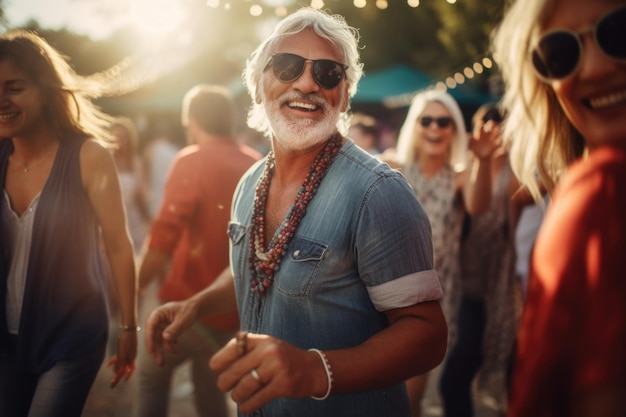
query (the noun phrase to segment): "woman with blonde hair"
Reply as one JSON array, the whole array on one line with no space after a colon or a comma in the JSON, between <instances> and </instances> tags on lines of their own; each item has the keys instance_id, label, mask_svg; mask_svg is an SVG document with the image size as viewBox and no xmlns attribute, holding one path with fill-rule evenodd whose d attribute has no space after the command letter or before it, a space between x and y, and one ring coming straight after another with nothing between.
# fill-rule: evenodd
<instances>
[{"instance_id":1,"label":"woman with blonde hair","mask_svg":"<svg viewBox=\"0 0 626 417\"><path fill-rule=\"evenodd\" d=\"M537 237L530 265L528 289L522 317L512 381L509 415L513 417L536 416L626 416L626 354L626 283L623 264L626 250L626 58L626 2L622 0L518 0L508 9L495 37L495 47L506 84L504 103L508 111L504 134L511 143L512 168L523 184L540 200L541 183L551 194L551 202Z\"/></svg>"},{"instance_id":2,"label":"woman with blonde hair","mask_svg":"<svg viewBox=\"0 0 626 417\"><path fill-rule=\"evenodd\" d=\"M490 187L490 164L480 162L489 159L495 147L490 142L493 138L487 135L471 144L477 158L469 158L468 148L469 140L462 112L456 100L447 92L435 89L425 91L415 96L400 131L395 154L385 153L382 159L402 172L414 189L431 222L434 259L434 265L444 292L442 307L448 326L448 350L454 344L456 333L456 319L460 296L459 248L464 209L474 213L483 212L489 205L488 193L483 187ZM427 380L427 373L408 380L413 416L420 416L421 404Z\"/></svg>"},{"instance_id":3,"label":"woman with blonde hair","mask_svg":"<svg viewBox=\"0 0 626 417\"><path fill-rule=\"evenodd\" d=\"M60 54L34 33L13 29L0 37L0 178L4 194L0 202L0 416L80 416L87 396L104 358L108 332L107 295L100 248L102 238L119 297L120 317L116 356L109 362L115 370L110 385L114 386L122 379L128 379L133 372L137 346L136 286L133 247L128 234L116 168L110 150L109 119L89 101L98 93L72 70Z\"/></svg>"}]
</instances>

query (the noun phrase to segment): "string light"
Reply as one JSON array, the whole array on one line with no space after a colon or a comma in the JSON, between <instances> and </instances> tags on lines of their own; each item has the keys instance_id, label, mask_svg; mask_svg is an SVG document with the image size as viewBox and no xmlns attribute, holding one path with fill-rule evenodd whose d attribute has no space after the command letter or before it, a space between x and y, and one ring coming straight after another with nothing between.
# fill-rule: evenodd
<instances>
[{"instance_id":1,"label":"string light","mask_svg":"<svg viewBox=\"0 0 626 417\"><path fill-rule=\"evenodd\" d=\"M260 16L263 12L263 9L261 5L255 4L250 7L249 12L251 16L256 17Z\"/></svg>"},{"instance_id":2,"label":"string light","mask_svg":"<svg viewBox=\"0 0 626 417\"><path fill-rule=\"evenodd\" d=\"M454 89L477 76L494 67L494 60L488 56L482 56L473 63L433 84L428 86L426 89L433 88L443 90L450 90ZM423 90L421 90L394 97L388 98L383 103L389 107L398 107L408 105L414 95ZM207 6L214 8L219 8L221 3L225 9L230 9L232 4L228 1L212 0L207 0ZM263 13L263 6L259 4L255 4L250 7L249 12L252 17L260 17ZM274 7L274 14L278 17L284 17L288 15L288 7L284 5ZM378 9L384 10L390 6L388 0L376 0L375 4ZM324 7L324 0L311 0L309 5L313 8L320 9ZM353 0L354 7L361 9L367 7L367 0ZM420 0L406 0L407 5L412 8L416 8L420 6ZM457 4L457 0L445 0L452 5Z\"/></svg>"},{"instance_id":3,"label":"string light","mask_svg":"<svg viewBox=\"0 0 626 417\"><path fill-rule=\"evenodd\" d=\"M387 0L377 0L376 3L377 8L381 10L384 10L388 8L388 4Z\"/></svg>"},{"instance_id":4,"label":"string light","mask_svg":"<svg viewBox=\"0 0 626 417\"><path fill-rule=\"evenodd\" d=\"M487 69L491 69L494 64L492 58L485 56L481 56L471 65L466 66L462 71L458 71L422 89L408 93L383 99L383 105L389 108L395 108L409 106L414 96L424 90L435 89L443 91L453 90L463 84L469 79L473 79L478 74L482 74Z\"/></svg>"}]
</instances>

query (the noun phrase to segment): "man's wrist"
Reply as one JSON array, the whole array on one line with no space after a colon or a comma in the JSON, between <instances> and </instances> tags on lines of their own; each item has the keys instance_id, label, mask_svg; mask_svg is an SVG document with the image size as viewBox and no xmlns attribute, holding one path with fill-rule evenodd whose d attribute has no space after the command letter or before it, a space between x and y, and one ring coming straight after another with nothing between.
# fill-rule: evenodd
<instances>
[{"instance_id":1,"label":"man's wrist","mask_svg":"<svg viewBox=\"0 0 626 417\"><path fill-rule=\"evenodd\" d=\"M320 401L327 399L331 393L333 385L333 373L329 362L324 352L320 350L312 348L308 350L311 352L315 352L319 357L323 363L324 369L326 376L326 380L327 384L325 393L321 396L311 395L312 399Z\"/></svg>"}]
</instances>

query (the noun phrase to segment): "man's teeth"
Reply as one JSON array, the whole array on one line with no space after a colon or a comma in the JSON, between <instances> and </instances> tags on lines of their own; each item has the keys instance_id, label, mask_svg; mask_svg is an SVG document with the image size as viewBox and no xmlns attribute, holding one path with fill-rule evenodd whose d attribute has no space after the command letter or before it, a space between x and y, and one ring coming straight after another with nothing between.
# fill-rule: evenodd
<instances>
[{"instance_id":1,"label":"man's teeth","mask_svg":"<svg viewBox=\"0 0 626 417\"><path fill-rule=\"evenodd\" d=\"M307 110L316 110L317 108L317 106L313 104L300 102L292 102L287 105L291 108L303 108Z\"/></svg>"},{"instance_id":2,"label":"man's teeth","mask_svg":"<svg viewBox=\"0 0 626 417\"><path fill-rule=\"evenodd\" d=\"M591 108L595 109L607 107L613 105L626 100L626 91L614 93L600 97L591 99L589 101Z\"/></svg>"}]
</instances>

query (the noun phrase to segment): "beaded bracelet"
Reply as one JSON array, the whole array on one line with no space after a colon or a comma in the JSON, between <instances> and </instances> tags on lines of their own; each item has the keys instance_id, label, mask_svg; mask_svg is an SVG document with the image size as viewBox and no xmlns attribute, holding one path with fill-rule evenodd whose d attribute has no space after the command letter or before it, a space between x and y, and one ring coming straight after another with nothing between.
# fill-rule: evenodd
<instances>
[{"instance_id":1,"label":"beaded bracelet","mask_svg":"<svg viewBox=\"0 0 626 417\"><path fill-rule=\"evenodd\" d=\"M141 328L140 326L136 326L120 325L118 331L118 335L124 332L128 332L132 331L134 332L138 332L142 329Z\"/></svg>"},{"instance_id":2,"label":"beaded bracelet","mask_svg":"<svg viewBox=\"0 0 626 417\"><path fill-rule=\"evenodd\" d=\"M322 360L326 374L327 378L328 386L326 393L321 397L317 397L313 395L311 397L312 399L320 401L327 399L331 393L333 381L333 375L330 364L324 352L314 348L308 350L314 352L315 352L319 355Z\"/></svg>"}]
</instances>

